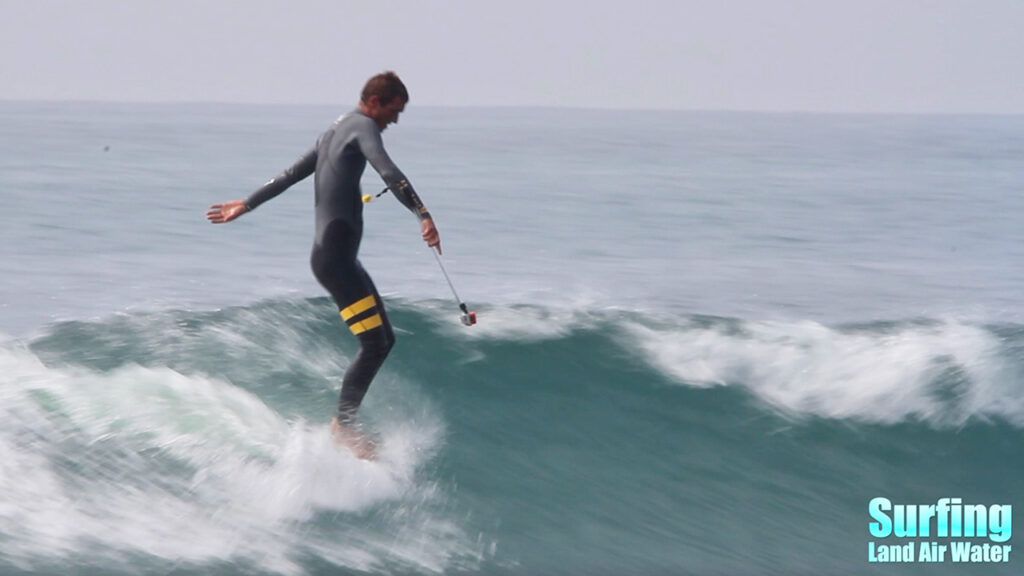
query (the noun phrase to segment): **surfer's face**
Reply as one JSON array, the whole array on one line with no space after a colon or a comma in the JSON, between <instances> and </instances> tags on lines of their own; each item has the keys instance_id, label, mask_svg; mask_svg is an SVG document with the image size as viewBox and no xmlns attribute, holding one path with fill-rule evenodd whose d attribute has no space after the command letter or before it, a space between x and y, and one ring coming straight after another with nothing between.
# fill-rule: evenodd
<instances>
[{"instance_id":1,"label":"surfer's face","mask_svg":"<svg viewBox=\"0 0 1024 576\"><path fill-rule=\"evenodd\" d=\"M368 116L374 120L382 131L386 129L388 125L393 123L398 124L399 116L403 111L407 101L397 98L386 104L381 105L378 96L371 96L370 101L365 104L365 111Z\"/></svg>"}]
</instances>

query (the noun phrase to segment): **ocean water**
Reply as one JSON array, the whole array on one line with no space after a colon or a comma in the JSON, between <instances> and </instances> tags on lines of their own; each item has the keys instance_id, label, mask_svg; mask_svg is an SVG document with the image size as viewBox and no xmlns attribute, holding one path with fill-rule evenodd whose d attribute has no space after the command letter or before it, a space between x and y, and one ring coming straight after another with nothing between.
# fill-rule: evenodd
<instances>
[{"instance_id":1,"label":"ocean water","mask_svg":"<svg viewBox=\"0 0 1024 576\"><path fill-rule=\"evenodd\" d=\"M436 217L452 282L480 320L464 328L449 289L409 213L388 195L366 206L362 261L384 294L399 342L368 394L361 417L383 444L379 462L363 462L332 446L326 427L355 344L307 267L312 233L312 183L305 181L237 222L213 227L203 217L209 203L243 197L292 162L345 107L5 102L0 111L0 574L693 574L1019 574L1022 561L1012 551L1009 562L869 563L869 544L996 542L986 537L876 538L869 532L871 499L922 505L959 497L965 504L1010 505L1018 521L1024 483L1024 117L838 115L410 107L384 141ZM379 178L368 169L364 189L380 190Z\"/></svg>"}]
</instances>

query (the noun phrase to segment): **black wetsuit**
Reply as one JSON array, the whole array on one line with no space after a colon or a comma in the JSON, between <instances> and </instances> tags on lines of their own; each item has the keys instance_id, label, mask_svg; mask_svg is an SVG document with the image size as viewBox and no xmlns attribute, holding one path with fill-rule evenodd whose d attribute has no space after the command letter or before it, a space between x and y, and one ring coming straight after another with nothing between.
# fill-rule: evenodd
<instances>
[{"instance_id":1,"label":"black wetsuit","mask_svg":"<svg viewBox=\"0 0 1024 576\"><path fill-rule=\"evenodd\" d=\"M345 322L360 341L361 347L344 376L338 407L338 419L344 423L353 418L370 384L395 342L395 338L382 301L371 279L357 259L363 228L362 214L363 206L360 180L368 160L399 200L422 220L430 215L404 175L391 160L383 147L380 128L375 121L357 109L337 119L319 138L315 146L303 155L289 168L265 184L244 202L250 210L283 192L297 182L315 173L315 199L316 227L310 265L316 278L333 297Z\"/></svg>"}]
</instances>

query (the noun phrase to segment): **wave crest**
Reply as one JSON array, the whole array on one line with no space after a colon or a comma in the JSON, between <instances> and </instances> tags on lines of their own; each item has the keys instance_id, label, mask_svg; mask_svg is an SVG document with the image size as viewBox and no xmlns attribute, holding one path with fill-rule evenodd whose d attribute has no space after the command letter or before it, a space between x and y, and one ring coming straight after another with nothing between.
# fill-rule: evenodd
<instances>
[{"instance_id":1,"label":"wave crest","mask_svg":"<svg viewBox=\"0 0 1024 576\"><path fill-rule=\"evenodd\" d=\"M680 325L655 327L633 322L626 327L650 363L671 378L688 385L702 387L718 385L743 386L767 404L793 416L807 415L890 424L913 419L943 426L959 426L971 419L1000 419L1024 427L1024 390L1021 386L1019 359L991 329L952 321L878 324L866 326L832 327L812 322L788 323L779 322L701 321L692 319Z\"/></svg>"}]
</instances>

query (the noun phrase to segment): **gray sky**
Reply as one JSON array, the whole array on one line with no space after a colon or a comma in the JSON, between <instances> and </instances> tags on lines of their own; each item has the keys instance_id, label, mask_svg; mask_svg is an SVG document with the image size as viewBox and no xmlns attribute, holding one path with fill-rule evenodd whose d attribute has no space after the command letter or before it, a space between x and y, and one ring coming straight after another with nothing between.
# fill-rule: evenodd
<instances>
[{"instance_id":1,"label":"gray sky","mask_svg":"<svg viewBox=\"0 0 1024 576\"><path fill-rule=\"evenodd\" d=\"M780 111L1024 113L1024 0L633 0L628 2L551 0L284 0L0 0L0 99L44 99L352 104L367 76L394 68L408 84L414 105L551 106L623 108L770 110Z\"/></svg>"}]
</instances>

